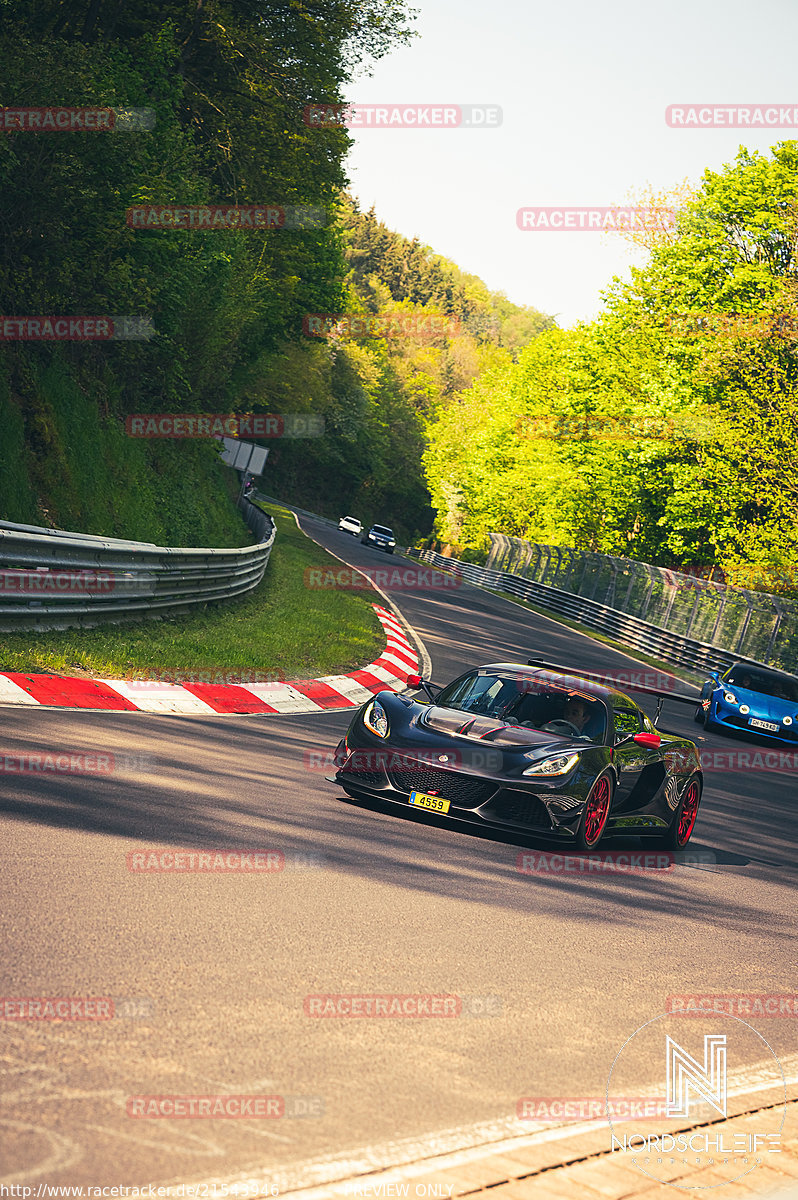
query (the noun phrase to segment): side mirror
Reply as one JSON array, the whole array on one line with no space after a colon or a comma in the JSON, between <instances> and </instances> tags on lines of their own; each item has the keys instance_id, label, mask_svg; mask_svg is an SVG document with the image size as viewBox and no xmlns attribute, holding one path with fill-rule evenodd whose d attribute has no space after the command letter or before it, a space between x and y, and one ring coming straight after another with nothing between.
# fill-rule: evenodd
<instances>
[{"instance_id":1,"label":"side mirror","mask_svg":"<svg viewBox=\"0 0 798 1200\"><path fill-rule=\"evenodd\" d=\"M441 686L424 679L422 676L416 673L407 676L407 684L410 689L422 689L430 701L434 701L434 696L431 689L435 688L437 691L441 691Z\"/></svg>"},{"instance_id":2,"label":"side mirror","mask_svg":"<svg viewBox=\"0 0 798 1200\"><path fill-rule=\"evenodd\" d=\"M659 734L642 731L635 734L630 734L623 737L616 741L614 747L616 749L631 742L635 743L649 749L659 749L662 740Z\"/></svg>"},{"instance_id":3,"label":"side mirror","mask_svg":"<svg viewBox=\"0 0 798 1200\"><path fill-rule=\"evenodd\" d=\"M716 684L720 685L720 673L717 671L710 671L709 676Z\"/></svg>"}]
</instances>

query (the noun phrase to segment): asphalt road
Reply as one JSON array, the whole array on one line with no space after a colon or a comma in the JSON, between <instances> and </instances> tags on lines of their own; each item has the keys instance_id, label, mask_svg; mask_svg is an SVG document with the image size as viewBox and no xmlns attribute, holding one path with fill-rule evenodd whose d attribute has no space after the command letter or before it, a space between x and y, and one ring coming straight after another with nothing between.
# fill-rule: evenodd
<instances>
[{"instance_id":1,"label":"asphalt road","mask_svg":"<svg viewBox=\"0 0 798 1200\"><path fill-rule=\"evenodd\" d=\"M515 860L524 839L463 832L425 814L390 814L346 800L312 763L314 752L335 746L351 714L199 718L4 708L2 754L99 752L114 758L105 775L2 775L2 996L114 997L125 1015L106 1021L2 1021L1 1182L100 1185L175 1183L244 1174L282 1187L323 1177L322 1161L386 1164L423 1147L477 1143L486 1127L510 1129L519 1097L602 1097L613 1058L632 1031L664 1011L668 995L697 992L788 993L795 987L794 892L797 833L795 773L750 770L710 771L691 849L704 852L707 863L639 876L521 876ZM536 653L587 670L629 669L630 660L554 622L470 587L453 590L390 593L431 653L434 678L442 682L473 663ZM463 997L465 1013L454 1019L315 1019L305 1014L304 997L344 993L448 994ZM280 1094L301 1117L215 1120L134 1119L126 1112L130 1097L183 1095ZM181 848L279 849L287 869L270 873L142 873L128 869L131 852ZM309 531L347 562L384 568L401 564L320 523L304 521ZM763 1019L757 1026L780 1056L798 1051L797 1019ZM704 735L686 710L670 704L664 724L693 737ZM753 746L710 736L701 745L728 753ZM640 848L631 838L615 848Z\"/></svg>"}]
</instances>

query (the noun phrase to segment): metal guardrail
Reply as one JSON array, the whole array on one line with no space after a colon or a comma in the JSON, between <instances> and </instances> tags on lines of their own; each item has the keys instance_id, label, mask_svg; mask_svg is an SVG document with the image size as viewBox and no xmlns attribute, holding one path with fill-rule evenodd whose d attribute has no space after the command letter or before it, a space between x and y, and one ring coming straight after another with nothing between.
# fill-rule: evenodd
<instances>
[{"instance_id":1,"label":"metal guardrail","mask_svg":"<svg viewBox=\"0 0 798 1200\"><path fill-rule=\"evenodd\" d=\"M629 647L667 662L684 667L700 675L712 670L724 670L734 662L743 662L758 666L771 665L716 645L708 644L666 629L587 597L529 579L514 573L480 566L444 556L430 550L409 550L411 555L439 569L457 573L469 583L509 594L602 632ZM530 644L530 653L536 648Z\"/></svg>"},{"instance_id":2,"label":"metal guardrail","mask_svg":"<svg viewBox=\"0 0 798 1200\"><path fill-rule=\"evenodd\" d=\"M160 617L213 601L230 599L253 589L261 581L274 543L275 527L271 517L244 498L240 503L243 517L258 540L254 545L236 549L178 548L16 524L0 520L0 630L57 629Z\"/></svg>"},{"instance_id":3,"label":"metal guardrail","mask_svg":"<svg viewBox=\"0 0 798 1200\"><path fill-rule=\"evenodd\" d=\"M634 560L567 548L542 545L499 534L491 534L491 550L486 567L499 569L597 603L696 645L705 645L727 655L731 661L744 659L793 671L798 670L798 600L719 583Z\"/></svg>"}]
</instances>

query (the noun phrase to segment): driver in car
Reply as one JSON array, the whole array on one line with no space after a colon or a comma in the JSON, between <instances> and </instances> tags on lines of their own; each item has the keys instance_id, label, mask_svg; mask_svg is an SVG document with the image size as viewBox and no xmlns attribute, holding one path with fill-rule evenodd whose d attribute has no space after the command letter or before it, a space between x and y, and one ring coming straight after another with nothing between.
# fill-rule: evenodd
<instances>
[{"instance_id":1,"label":"driver in car","mask_svg":"<svg viewBox=\"0 0 798 1200\"><path fill-rule=\"evenodd\" d=\"M583 730L589 719L590 713L587 703L578 695L569 695L566 700L561 717L548 722L540 727L543 731L558 733L562 732L563 725L569 725L577 735L581 735Z\"/></svg>"}]
</instances>

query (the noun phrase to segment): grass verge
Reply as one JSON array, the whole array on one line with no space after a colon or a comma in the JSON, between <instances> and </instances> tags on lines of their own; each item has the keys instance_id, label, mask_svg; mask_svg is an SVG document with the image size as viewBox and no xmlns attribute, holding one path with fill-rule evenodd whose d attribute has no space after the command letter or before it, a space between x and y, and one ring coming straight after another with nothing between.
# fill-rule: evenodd
<instances>
[{"instance_id":1,"label":"grass verge","mask_svg":"<svg viewBox=\"0 0 798 1200\"><path fill-rule=\"evenodd\" d=\"M338 568L341 564L299 530L290 512L270 504L267 509L277 523L277 536L263 580L254 591L244 597L182 616L94 628L44 632L28 631L0 635L0 670L23 672L43 672L113 678L163 678L177 682L193 678L213 682L275 678L298 678L348 672L374 660L384 646L384 634L371 605L383 601L375 591L314 590L305 586L304 573L308 567Z\"/></svg>"}]
</instances>

